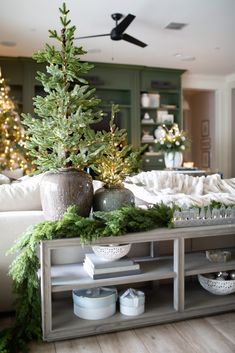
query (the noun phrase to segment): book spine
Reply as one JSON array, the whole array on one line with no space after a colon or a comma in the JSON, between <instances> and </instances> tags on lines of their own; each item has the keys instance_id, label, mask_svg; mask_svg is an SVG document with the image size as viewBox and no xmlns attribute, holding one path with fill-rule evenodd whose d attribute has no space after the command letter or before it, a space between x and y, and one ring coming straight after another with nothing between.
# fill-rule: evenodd
<instances>
[{"instance_id":1,"label":"book spine","mask_svg":"<svg viewBox=\"0 0 235 353\"><path fill-rule=\"evenodd\" d=\"M100 260L96 259L93 263L93 260L86 255L85 260L85 261L89 262L90 266L94 267L95 268L100 269L114 267L119 267L133 265L134 263L134 261L130 259L121 260L113 261L97 262Z\"/></svg>"},{"instance_id":2,"label":"book spine","mask_svg":"<svg viewBox=\"0 0 235 353\"><path fill-rule=\"evenodd\" d=\"M92 276L91 276L94 280L98 279L113 278L119 277L128 276L139 274L141 273L140 268L139 270L125 271L117 273L99 274L95 274Z\"/></svg>"},{"instance_id":3,"label":"book spine","mask_svg":"<svg viewBox=\"0 0 235 353\"><path fill-rule=\"evenodd\" d=\"M86 260L83 264L84 269L89 271L95 274L98 274L113 273L127 271L134 270L138 270L140 269L140 265L139 264L135 264L130 266L117 267L109 268L97 269L93 267L90 266L90 263L87 263Z\"/></svg>"}]
</instances>

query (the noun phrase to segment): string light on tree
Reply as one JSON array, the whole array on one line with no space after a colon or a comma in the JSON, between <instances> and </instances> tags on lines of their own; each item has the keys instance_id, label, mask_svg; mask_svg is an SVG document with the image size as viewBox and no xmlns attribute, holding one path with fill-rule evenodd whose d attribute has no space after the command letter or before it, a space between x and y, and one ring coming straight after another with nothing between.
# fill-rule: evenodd
<instances>
[{"instance_id":1,"label":"string light on tree","mask_svg":"<svg viewBox=\"0 0 235 353\"><path fill-rule=\"evenodd\" d=\"M30 171L31 167L27 154L23 146L25 139L24 130L21 124L20 118L18 113L17 113L15 104L9 96L10 89L5 80L2 76L0 68L0 170L14 170L19 168L23 170L26 174Z\"/></svg>"},{"instance_id":2,"label":"string light on tree","mask_svg":"<svg viewBox=\"0 0 235 353\"><path fill-rule=\"evenodd\" d=\"M102 131L97 134L100 139L100 143L105 147L102 153L92 166L93 169L97 175L99 180L103 181L107 187L122 186L122 183L126 176L138 171L142 151L144 150L139 148L135 148L127 143L127 131L124 129L119 129L114 123L115 115L119 110L117 105L113 105L112 110L110 124L110 128L108 132Z\"/></svg>"}]
</instances>

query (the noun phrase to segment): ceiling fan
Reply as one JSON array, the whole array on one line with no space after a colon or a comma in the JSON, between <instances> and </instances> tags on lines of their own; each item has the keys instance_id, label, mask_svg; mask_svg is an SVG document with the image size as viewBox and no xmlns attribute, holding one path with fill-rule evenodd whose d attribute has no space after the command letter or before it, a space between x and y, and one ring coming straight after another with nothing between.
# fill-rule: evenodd
<instances>
[{"instance_id":1,"label":"ceiling fan","mask_svg":"<svg viewBox=\"0 0 235 353\"><path fill-rule=\"evenodd\" d=\"M115 13L111 15L112 19L116 22L116 26L112 29L110 33L87 36L79 37L73 39L81 39L99 37L105 36L109 36L113 40L124 40L131 43L141 47L143 48L147 46L148 45L139 40L125 33L124 33L127 28L135 18L136 16L129 14L120 22L118 24L118 22L123 16L123 15L119 13Z\"/></svg>"}]
</instances>

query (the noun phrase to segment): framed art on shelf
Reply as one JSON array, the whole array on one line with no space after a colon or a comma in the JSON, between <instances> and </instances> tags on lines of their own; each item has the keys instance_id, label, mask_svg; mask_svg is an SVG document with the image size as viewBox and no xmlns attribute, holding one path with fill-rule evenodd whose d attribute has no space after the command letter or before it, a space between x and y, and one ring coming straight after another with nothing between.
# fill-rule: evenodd
<instances>
[{"instance_id":1,"label":"framed art on shelf","mask_svg":"<svg viewBox=\"0 0 235 353\"><path fill-rule=\"evenodd\" d=\"M210 138L203 138L201 141L201 146L203 150L210 150L211 146L211 142Z\"/></svg>"},{"instance_id":2,"label":"framed art on shelf","mask_svg":"<svg viewBox=\"0 0 235 353\"><path fill-rule=\"evenodd\" d=\"M209 120L202 120L201 125L201 133L202 137L208 137L209 135Z\"/></svg>"},{"instance_id":3,"label":"framed art on shelf","mask_svg":"<svg viewBox=\"0 0 235 353\"><path fill-rule=\"evenodd\" d=\"M208 151L203 151L202 153L201 164L202 162L202 167L205 168L209 168L210 166L210 152Z\"/></svg>"}]
</instances>

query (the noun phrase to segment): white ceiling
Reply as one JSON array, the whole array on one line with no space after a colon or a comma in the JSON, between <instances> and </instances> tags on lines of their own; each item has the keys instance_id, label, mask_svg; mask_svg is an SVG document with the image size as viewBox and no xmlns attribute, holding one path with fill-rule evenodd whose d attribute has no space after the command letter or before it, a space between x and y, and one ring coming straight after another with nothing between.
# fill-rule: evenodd
<instances>
[{"instance_id":1,"label":"white ceiling","mask_svg":"<svg viewBox=\"0 0 235 353\"><path fill-rule=\"evenodd\" d=\"M195 74L220 75L227 75L235 73L235 46L234 42L235 24L235 0L87 0L67 0L66 4L70 10L70 18L77 28L76 35L82 36L105 33L109 33L115 24L110 15L116 12L126 15L130 13L137 16L125 32L148 44L145 49L123 41L112 41L109 37L105 37L75 41L78 46L82 45L88 52L83 60L91 61L106 62L186 69ZM0 0L0 43L8 41L17 43L11 47L0 44L0 56L24 56L31 57L34 52L41 48L45 42L51 42L48 38L48 29L60 29L58 8L63 2L58 0ZM170 22L181 22L189 24L180 31L167 30L163 28ZM182 55L195 57L195 61L182 61L180 57L175 57L177 53Z\"/></svg>"}]
</instances>

